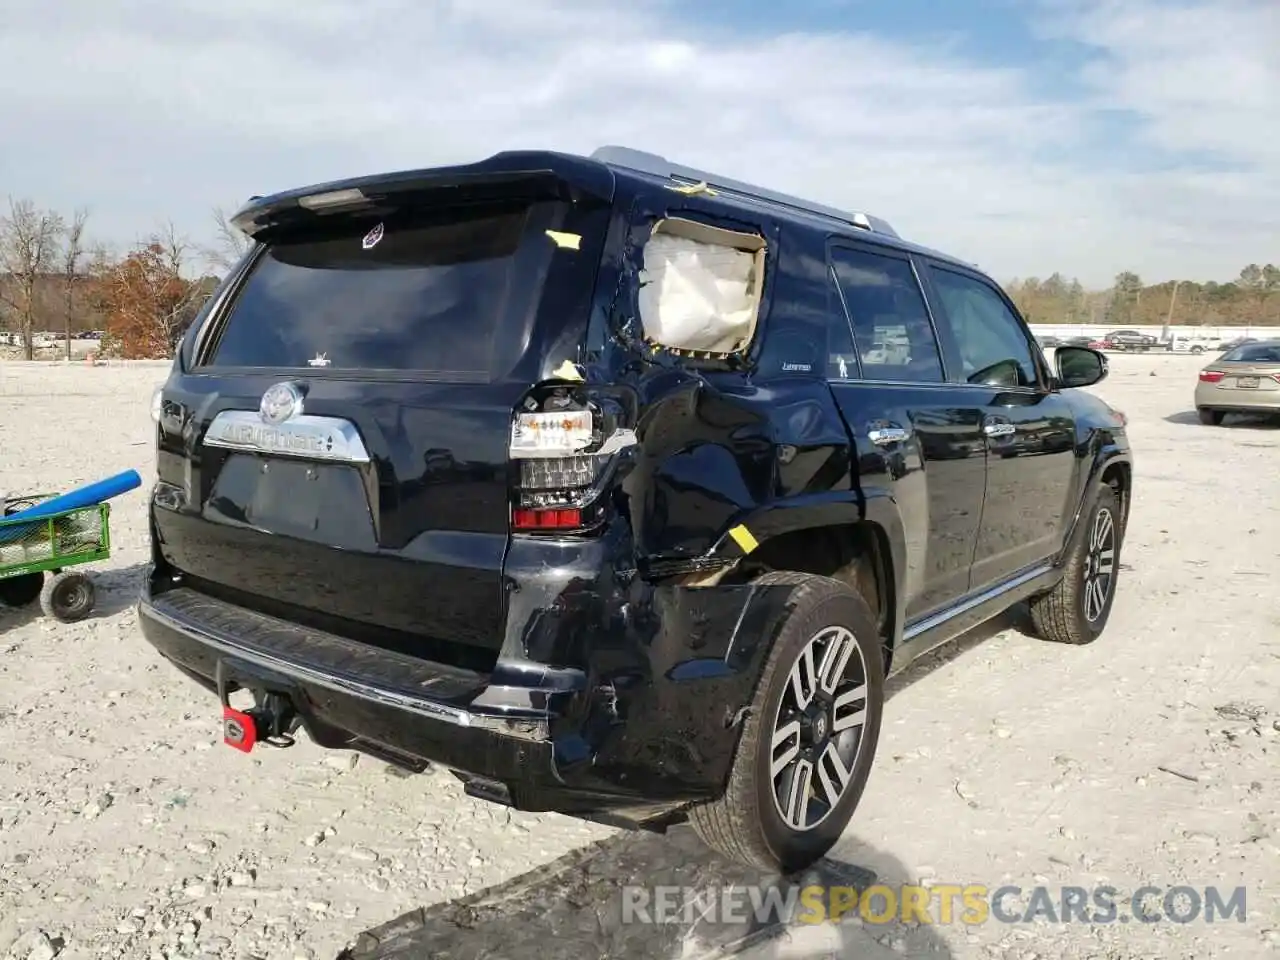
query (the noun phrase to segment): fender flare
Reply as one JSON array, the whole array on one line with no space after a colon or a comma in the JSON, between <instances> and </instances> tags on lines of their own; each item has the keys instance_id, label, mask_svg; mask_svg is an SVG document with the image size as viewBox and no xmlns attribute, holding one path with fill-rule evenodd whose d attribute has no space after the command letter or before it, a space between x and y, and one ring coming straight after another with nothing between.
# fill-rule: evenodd
<instances>
[{"instance_id":1,"label":"fender flare","mask_svg":"<svg viewBox=\"0 0 1280 960\"><path fill-rule=\"evenodd\" d=\"M889 579L885 591L891 610L889 642L892 648L898 646L904 626L903 608L900 595L906 576L906 556L905 533L898 503L889 489L868 486L860 491L832 491L795 497L760 505L737 516L717 540L710 556L727 561L736 561L748 555L770 540L785 534L825 527L866 523L872 526L887 560L885 572Z\"/></svg>"},{"instance_id":2,"label":"fender flare","mask_svg":"<svg viewBox=\"0 0 1280 960\"><path fill-rule=\"evenodd\" d=\"M1121 463L1132 469L1132 460L1128 453L1115 443L1108 443L1100 446L1090 462L1089 469L1081 486L1069 527L1063 540L1063 545L1055 565L1061 565L1069 554L1080 534L1082 516L1091 504L1092 495L1106 470L1114 464ZM1125 503L1123 522L1127 527L1128 515L1128 502Z\"/></svg>"}]
</instances>

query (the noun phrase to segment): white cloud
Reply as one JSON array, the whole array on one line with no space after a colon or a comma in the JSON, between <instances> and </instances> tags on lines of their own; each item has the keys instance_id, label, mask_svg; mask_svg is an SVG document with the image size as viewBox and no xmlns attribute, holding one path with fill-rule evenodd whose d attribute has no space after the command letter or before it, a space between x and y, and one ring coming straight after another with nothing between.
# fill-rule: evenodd
<instances>
[{"instance_id":1,"label":"white cloud","mask_svg":"<svg viewBox=\"0 0 1280 960\"><path fill-rule=\"evenodd\" d=\"M916 46L863 34L748 36L679 19L663 6L564 0L311 1L290 6L267 0L123 0L110 4L65 0L56 30L39 9L11 15L0 37L0 189L53 205L93 204L96 231L126 242L167 216L192 233L207 233L210 206L332 177L479 158L509 147L547 147L585 152L607 141L644 147L687 163L887 217L904 235L977 261L1001 278L1062 270L1099 283L1126 267L1148 275L1229 276L1248 260L1266 259L1280 213L1277 167L1277 21L1273 1L1209 3L1184 13L1163 3L1059 4L1051 29L1089 44L1106 57L1079 65L1089 102L1054 101L1036 93L1026 72L965 61L951 48ZM1232 161L1225 173L1176 164L1149 175L1127 145L1085 153L1099 108L1133 110L1139 139L1153 150L1194 150Z\"/></svg>"}]
</instances>

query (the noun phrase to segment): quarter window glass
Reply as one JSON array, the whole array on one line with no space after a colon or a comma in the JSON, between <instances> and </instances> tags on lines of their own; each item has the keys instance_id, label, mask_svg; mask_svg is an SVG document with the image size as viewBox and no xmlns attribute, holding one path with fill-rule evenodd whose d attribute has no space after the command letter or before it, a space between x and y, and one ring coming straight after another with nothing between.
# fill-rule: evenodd
<instances>
[{"instance_id":1,"label":"quarter window glass","mask_svg":"<svg viewBox=\"0 0 1280 960\"><path fill-rule=\"evenodd\" d=\"M830 281L832 285L829 299L830 307L827 326L827 363L826 374L828 379L849 379L858 377L858 361L850 325L842 305L834 272L830 272Z\"/></svg>"},{"instance_id":2,"label":"quarter window glass","mask_svg":"<svg viewBox=\"0 0 1280 960\"><path fill-rule=\"evenodd\" d=\"M985 283L970 277L935 267L932 271L933 283L945 314L939 321L949 323L960 357L962 378L973 383L988 383L1006 386L1033 386L1038 382L1030 345L1023 327L996 291Z\"/></svg>"},{"instance_id":3,"label":"quarter window glass","mask_svg":"<svg viewBox=\"0 0 1280 960\"><path fill-rule=\"evenodd\" d=\"M864 378L922 382L937 382L944 379L938 344L918 282L908 260L838 247L831 252L832 266L852 324L855 346L861 361Z\"/></svg>"}]
</instances>

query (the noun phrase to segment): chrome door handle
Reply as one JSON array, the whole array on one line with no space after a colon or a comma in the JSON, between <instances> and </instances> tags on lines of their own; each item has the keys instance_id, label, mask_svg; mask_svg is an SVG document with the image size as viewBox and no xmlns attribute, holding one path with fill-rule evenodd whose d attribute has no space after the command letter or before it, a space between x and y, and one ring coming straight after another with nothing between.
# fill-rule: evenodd
<instances>
[{"instance_id":1,"label":"chrome door handle","mask_svg":"<svg viewBox=\"0 0 1280 960\"><path fill-rule=\"evenodd\" d=\"M1016 432L1015 425L1009 422L991 421L983 424L983 432L988 437L1000 437L1012 435Z\"/></svg>"},{"instance_id":2,"label":"chrome door handle","mask_svg":"<svg viewBox=\"0 0 1280 960\"><path fill-rule=\"evenodd\" d=\"M904 442L909 436L907 429L899 427L881 427L868 430L868 437L874 445L888 445L894 443Z\"/></svg>"}]
</instances>

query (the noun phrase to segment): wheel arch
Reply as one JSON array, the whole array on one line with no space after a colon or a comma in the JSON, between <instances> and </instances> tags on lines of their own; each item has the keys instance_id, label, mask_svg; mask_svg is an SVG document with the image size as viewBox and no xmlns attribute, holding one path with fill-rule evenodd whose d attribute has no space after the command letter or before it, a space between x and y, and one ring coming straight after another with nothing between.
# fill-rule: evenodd
<instances>
[{"instance_id":1,"label":"wheel arch","mask_svg":"<svg viewBox=\"0 0 1280 960\"><path fill-rule=\"evenodd\" d=\"M748 577L769 571L785 570L827 576L846 582L864 596L878 622L887 670L891 654L902 636L903 625L901 593L905 574L905 535L897 504L887 491L865 491L861 497L847 492L803 497L771 504L743 517L724 534L716 549L717 554L736 553L738 577Z\"/></svg>"},{"instance_id":2,"label":"wheel arch","mask_svg":"<svg viewBox=\"0 0 1280 960\"><path fill-rule=\"evenodd\" d=\"M1084 482L1081 486L1078 499L1057 561L1060 565L1069 554L1080 532L1081 522L1091 503L1093 492L1099 483L1104 483L1112 487L1120 503L1122 530L1127 526L1131 502L1132 462L1127 453L1117 446L1108 446L1102 448L1094 458Z\"/></svg>"}]
</instances>

